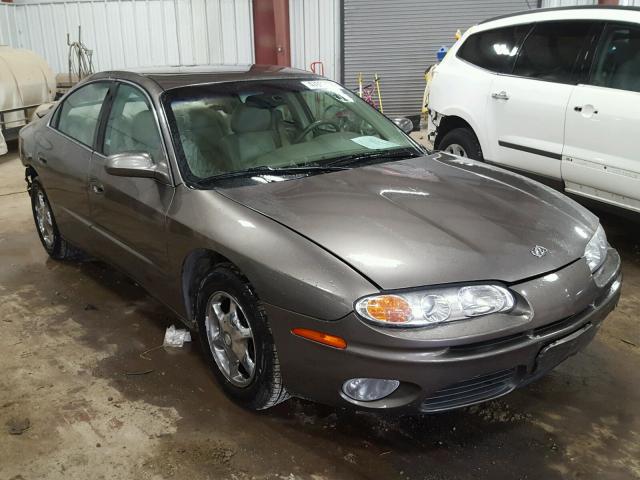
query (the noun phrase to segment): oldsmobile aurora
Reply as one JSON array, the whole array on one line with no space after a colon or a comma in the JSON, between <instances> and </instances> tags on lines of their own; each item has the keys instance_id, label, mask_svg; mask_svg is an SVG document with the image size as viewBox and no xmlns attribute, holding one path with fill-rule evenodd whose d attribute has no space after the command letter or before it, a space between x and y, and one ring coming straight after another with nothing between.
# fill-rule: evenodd
<instances>
[{"instance_id":1,"label":"oldsmobile aurora","mask_svg":"<svg viewBox=\"0 0 640 480\"><path fill-rule=\"evenodd\" d=\"M336 83L301 71L258 66L214 71L107 72L94 75L66 95L45 117L22 129L20 146L37 230L45 250L55 259L73 258L85 252L123 270L174 311L199 337L213 373L228 396L249 409L266 409L293 395L335 405L354 405L360 408L433 412L456 408L495 398L536 379L588 344L620 297L620 260L595 216L566 197L524 177L478 162L443 153L430 155L388 119Z\"/></svg>"}]
</instances>

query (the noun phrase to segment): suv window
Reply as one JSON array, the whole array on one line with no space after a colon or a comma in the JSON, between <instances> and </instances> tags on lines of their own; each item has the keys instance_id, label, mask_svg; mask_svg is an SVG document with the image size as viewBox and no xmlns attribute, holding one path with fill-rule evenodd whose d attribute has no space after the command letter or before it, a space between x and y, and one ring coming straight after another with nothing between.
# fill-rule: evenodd
<instances>
[{"instance_id":1,"label":"suv window","mask_svg":"<svg viewBox=\"0 0 640 480\"><path fill-rule=\"evenodd\" d=\"M103 152L106 156L127 152L148 153L155 161L160 158L162 150L162 143L153 112L145 96L138 88L125 84L120 84L111 108L105 130Z\"/></svg>"},{"instance_id":2,"label":"suv window","mask_svg":"<svg viewBox=\"0 0 640 480\"><path fill-rule=\"evenodd\" d=\"M104 100L109 89L109 83L105 82L97 82L82 87L68 96L64 101L56 114L56 123L55 127L61 132L89 147L93 146L94 137L99 118L101 108Z\"/></svg>"},{"instance_id":3,"label":"suv window","mask_svg":"<svg viewBox=\"0 0 640 480\"><path fill-rule=\"evenodd\" d=\"M590 34L593 23L589 21L565 22L547 22L536 24L526 39L518 57L513 71L514 75L548 81L564 83L574 83L574 68L586 40L590 38Z\"/></svg>"},{"instance_id":4,"label":"suv window","mask_svg":"<svg viewBox=\"0 0 640 480\"><path fill-rule=\"evenodd\" d=\"M618 25L611 25L605 29L594 66L591 83L595 85L631 91L640 92L640 28L634 26Z\"/></svg>"},{"instance_id":5,"label":"suv window","mask_svg":"<svg viewBox=\"0 0 640 480\"><path fill-rule=\"evenodd\" d=\"M524 35L531 29L530 25L518 25L491 30L481 32L471 35L459 49L457 56L477 66L499 73L510 73Z\"/></svg>"}]
</instances>

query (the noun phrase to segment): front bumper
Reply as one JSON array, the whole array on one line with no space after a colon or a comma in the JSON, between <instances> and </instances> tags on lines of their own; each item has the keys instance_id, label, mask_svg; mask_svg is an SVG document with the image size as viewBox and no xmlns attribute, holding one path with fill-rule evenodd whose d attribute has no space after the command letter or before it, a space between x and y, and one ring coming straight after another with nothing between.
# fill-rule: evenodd
<instances>
[{"instance_id":1,"label":"front bumper","mask_svg":"<svg viewBox=\"0 0 640 480\"><path fill-rule=\"evenodd\" d=\"M321 321L272 306L266 306L278 352L284 382L291 394L331 405L355 405L364 409L387 409L432 412L453 409L496 398L538 378L587 345L594 337L601 323L617 304L620 294L620 258L615 250L610 249L606 262L593 277L582 259L558 271L509 287L533 308L524 315L497 315L455 323L445 328L410 330L378 328L363 322L353 312L340 320L331 322ZM388 397L373 402L358 402L347 398L342 392L342 384L349 379L362 377L400 380L400 387ZM295 328L308 328L345 338L348 348L341 350L326 346L295 336L290 332Z\"/></svg>"}]
</instances>

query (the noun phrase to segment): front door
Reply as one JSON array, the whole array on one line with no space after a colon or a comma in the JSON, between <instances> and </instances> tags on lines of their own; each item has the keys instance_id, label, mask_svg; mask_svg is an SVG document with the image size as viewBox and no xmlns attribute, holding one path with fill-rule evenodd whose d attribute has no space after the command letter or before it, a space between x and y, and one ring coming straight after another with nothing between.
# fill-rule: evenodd
<instances>
[{"instance_id":1,"label":"front door","mask_svg":"<svg viewBox=\"0 0 640 480\"><path fill-rule=\"evenodd\" d=\"M567 114L565 147L563 152L562 173L567 191L640 212L640 160L638 156L638 136L640 129L640 27L622 24L618 25L612 24L605 27L595 60L589 84L579 85L572 95Z\"/></svg>"},{"instance_id":2,"label":"front door","mask_svg":"<svg viewBox=\"0 0 640 480\"><path fill-rule=\"evenodd\" d=\"M66 97L54 113L49 125L37 140L37 149L34 160L34 164L52 207L58 228L63 236L72 243L88 251L92 251L90 224L90 213L88 193L88 175L100 113L111 84L110 82L94 82L81 87Z\"/></svg>"},{"instance_id":3,"label":"front door","mask_svg":"<svg viewBox=\"0 0 640 480\"><path fill-rule=\"evenodd\" d=\"M148 287L162 279L166 271L167 256L165 226L166 213L172 200L174 192L173 186L154 179L113 176L104 171L108 156L123 153L148 153L155 163L167 169L166 152L159 129L155 112L145 93L139 87L126 83L120 83L117 88L103 130L99 136L98 147L92 159L89 180L89 191L92 222L100 237L98 247L105 258L119 266L142 284Z\"/></svg>"},{"instance_id":4,"label":"front door","mask_svg":"<svg viewBox=\"0 0 640 480\"><path fill-rule=\"evenodd\" d=\"M565 116L570 97L575 87L574 83L580 55L592 27L592 22L576 21L572 22L545 22L536 24L525 40L514 66L512 75L497 75L492 85L488 106L488 128L494 130L489 137L497 140L494 157L487 160L552 179L560 180Z\"/></svg>"}]
</instances>

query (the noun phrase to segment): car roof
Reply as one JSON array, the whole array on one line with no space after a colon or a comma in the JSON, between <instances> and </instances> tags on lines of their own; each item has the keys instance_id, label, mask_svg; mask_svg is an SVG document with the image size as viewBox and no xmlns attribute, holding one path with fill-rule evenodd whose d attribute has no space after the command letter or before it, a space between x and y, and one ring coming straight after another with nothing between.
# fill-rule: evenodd
<instances>
[{"instance_id":1,"label":"car roof","mask_svg":"<svg viewBox=\"0 0 640 480\"><path fill-rule=\"evenodd\" d=\"M291 78L322 78L310 72L288 67L268 65L246 64L248 65L191 66L153 67L101 72L93 76L94 79L100 78L131 79L136 76L151 80L163 90L187 86L212 83Z\"/></svg>"},{"instance_id":2,"label":"car roof","mask_svg":"<svg viewBox=\"0 0 640 480\"><path fill-rule=\"evenodd\" d=\"M636 23L640 22L640 7L628 6L592 5L580 6L548 8L529 10L503 15L485 20L474 27L472 27L474 31L486 30L491 28L543 21L566 20L596 20L609 21L632 22Z\"/></svg>"}]
</instances>

